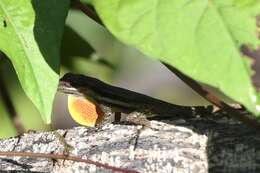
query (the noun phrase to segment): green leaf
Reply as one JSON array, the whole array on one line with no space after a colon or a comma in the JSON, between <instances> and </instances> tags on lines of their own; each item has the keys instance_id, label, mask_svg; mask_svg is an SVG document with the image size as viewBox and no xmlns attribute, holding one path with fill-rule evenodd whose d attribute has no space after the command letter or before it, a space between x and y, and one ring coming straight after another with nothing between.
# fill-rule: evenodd
<instances>
[{"instance_id":1,"label":"green leaf","mask_svg":"<svg viewBox=\"0 0 260 173\"><path fill-rule=\"evenodd\" d=\"M248 109L256 114L260 112L258 103L259 103L256 90L252 84L249 67L244 61L240 51L241 46L245 44L255 49L259 44L257 36L256 16L260 14L260 1L247 0L249 1L223 0L214 1L202 0L195 1L189 0L180 0L176 1L168 0L163 1L155 0L133 0L129 1L115 0L93 0L93 5L104 23L111 32L122 41L137 48L147 55L166 62L174 66L194 79L218 88L229 97L245 105Z\"/></svg>"},{"instance_id":2,"label":"green leaf","mask_svg":"<svg viewBox=\"0 0 260 173\"><path fill-rule=\"evenodd\" d=\"M91 3L91 0L80 0L82 3L89 4Z\"/></svg>"},{"instance_id":3,"label":"green leaf","mask_svg":"<svg viewBox=\"0 0 260 173\"><path fill-rule=\"evenodd\" d=\"M69 5L69 0L58 1L54 0L46 0L42 1L36 0L0 0L0 50L4 52L10 59L15 69L23 89L28 97L29 97L41 113L43 119L46 123L50 123L51 119L52 103L55 95L59 77L59 52L63 29Z\"/></svg>"},{"instance_id":4,"label":"green leaf","mask_svg":"<svg viewBox=\"0 0 260 173\"><path fill-rule=\"evenodd\" d=\"M257 1L255 0L234 0L235 4L239 6L243 6L252 5Z\"/></svg>"}]
</instances>

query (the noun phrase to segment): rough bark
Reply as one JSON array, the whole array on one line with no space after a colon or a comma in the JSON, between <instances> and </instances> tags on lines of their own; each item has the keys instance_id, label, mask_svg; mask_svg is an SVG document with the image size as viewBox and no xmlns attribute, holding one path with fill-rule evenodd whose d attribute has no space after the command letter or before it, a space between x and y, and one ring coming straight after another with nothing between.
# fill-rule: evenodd
<instances>
[{"instance_id":1,"label":"rough bark","mask_svg":"<svg viewBox=\"0 0 260 173\"><path fill-rule=\"evenodd\" d=\"M68 144L73 146L74 150L70 151L70 155L78 156L94 160L116 166L136 170L142 172L167 172L190 173L216 173L225 172L235 173L242 172L255 173L260 172L260 154L259 150L260 146L260 139L258 134L253 130L243 125L236 121L225 118L220 115L212 115L209 117L199 117L183 120L152 121L152 129L145 129L141 132L137 142L137 147L134 151L131 144L138 131L138 126L130 125L118 125L108 124L98 129L92 128L79 127L67 130L56 131L62 135L66 132L65 139ZM69 161L45 159L41 158L9 157L0 157L0 168L1 172L15 170L14 172L111 172L113 171L82 163ZM38 132L36 133L28 133L19 137L2 140L0 142L0 151L19 151L49 153L64 153L64 147L62 143L54 132Z\"/></svg>"}]
</instances>

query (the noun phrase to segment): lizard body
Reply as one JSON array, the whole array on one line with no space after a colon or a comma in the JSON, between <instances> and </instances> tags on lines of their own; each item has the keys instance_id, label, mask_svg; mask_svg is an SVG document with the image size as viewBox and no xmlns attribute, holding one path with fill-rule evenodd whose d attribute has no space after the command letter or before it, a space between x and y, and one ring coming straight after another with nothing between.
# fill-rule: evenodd
<instances>
[{"instance_id":1,"label":"lizard body","mask_svg":"<svg viewBox=\"0 0 260 173\"><path fill-rule=\"evenodd\" d=\"M199 107L182 106L173 104L157 99L153 98L149 96L132 91L118 87L110 85L95 78L77 74L67 73L60 80L58 90L64 93L75 96L81 98L86 98L95 105L102 108L102 110L106 113L109 111L116 112L120 112L128 114L132 112L137 112L142 113L148 118L167 118L175 116L186 117L191 117L195 112L199 112L206 107L197 106Z\"/></svg>"}]
</instances>

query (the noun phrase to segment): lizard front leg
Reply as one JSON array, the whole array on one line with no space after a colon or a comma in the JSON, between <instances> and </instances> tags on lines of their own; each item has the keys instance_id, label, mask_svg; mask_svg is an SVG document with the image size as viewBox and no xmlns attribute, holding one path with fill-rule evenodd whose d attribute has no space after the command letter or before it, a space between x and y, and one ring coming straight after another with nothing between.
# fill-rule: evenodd
<instances>
[{"instance_id":1,"label":"lizard front leg","mask_svg":"<svg viewBox=\"0 0 260 173\"><path fill-rule=\"evenodd\" d=\"M132 152L136 149L138 142L138 140L142 131L146 128L151 128L151 124L149 120L146 118L146 114L143 114L145 113L134 111L136 112L131 112L131 113L127 115L126 120L126 121L134 124L137 125L141 126L142 127L137 127L137 131L136 135L128 142L131 144L130 148L130 152ZM133 154L129 154L132 155L132 159L134 157Z\"/></svg>"},{"instance_id":2,"label":"lizard front leg","mask_svg":"<svg viewBox=\"0 0 260 173\"><path fill-rule=\"evenodd\" d=\"M151 128L151 124L149 120L146 118L146 114L145 114L141 112L134 111L127 115L126 120L127 121L136 125L140 125L144 128Z\"/></svg>"}]
</instances>

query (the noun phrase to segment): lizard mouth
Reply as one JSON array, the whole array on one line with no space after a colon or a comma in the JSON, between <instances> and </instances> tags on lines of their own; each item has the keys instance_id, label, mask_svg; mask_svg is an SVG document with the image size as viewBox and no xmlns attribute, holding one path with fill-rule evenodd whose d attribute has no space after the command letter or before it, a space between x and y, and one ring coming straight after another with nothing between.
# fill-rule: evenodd
<instances>
[{"instance_id":1,"label":"lizard mouth","mask_svg":"<svg viewBox=\"0 0 260 173\"><path fill-rule=\"evenodd\" d=\"M69 83L64 81L60 81L58 87L58 92L61 92L66 94L79 95L79 94L78 90L74 87L72 87Z\"/></svg>"}]
</instances>

